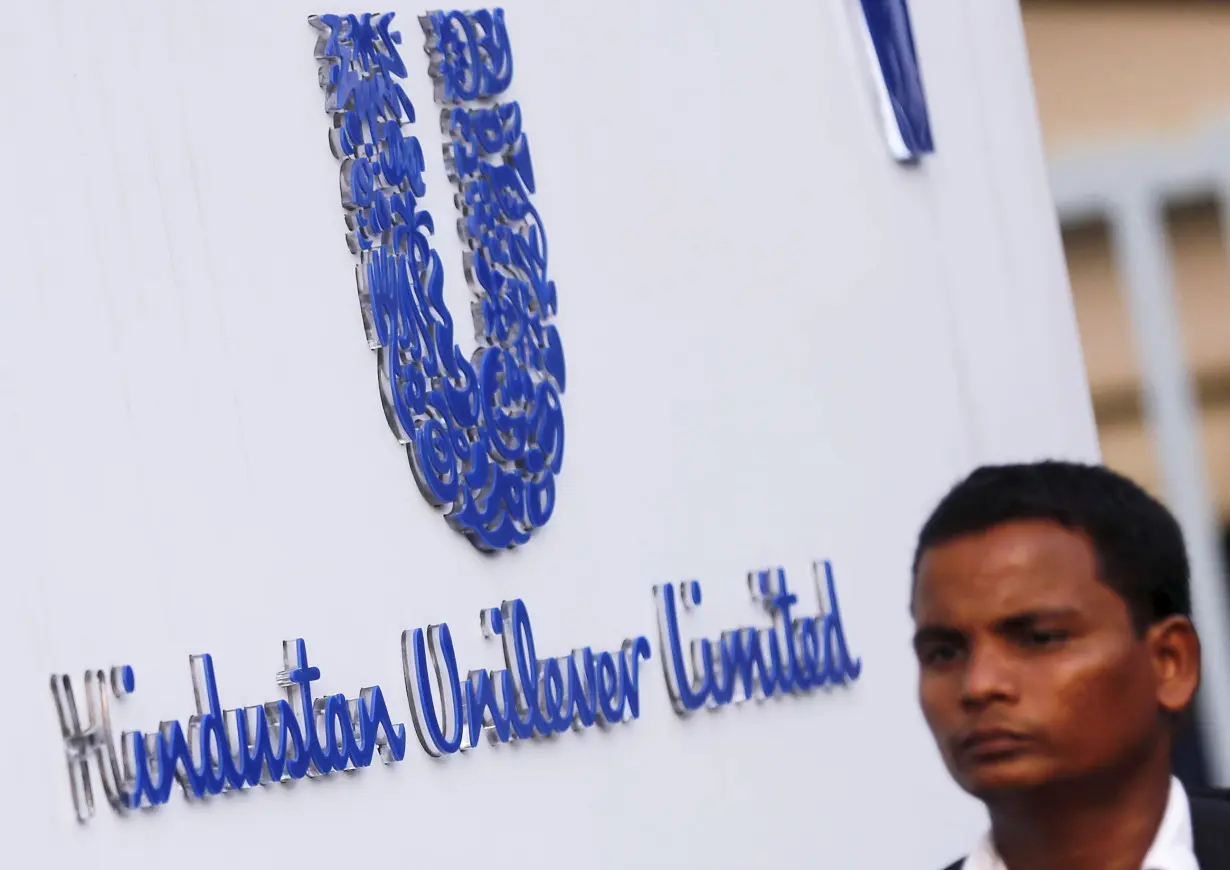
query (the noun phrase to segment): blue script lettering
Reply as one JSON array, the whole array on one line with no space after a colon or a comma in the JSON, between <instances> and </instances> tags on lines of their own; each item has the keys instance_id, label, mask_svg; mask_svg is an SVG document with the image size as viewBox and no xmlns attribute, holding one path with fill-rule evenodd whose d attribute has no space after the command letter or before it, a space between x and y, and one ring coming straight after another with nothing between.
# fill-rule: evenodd
<instances>
[{"instance_id":1,"label":"blue script lettering","mask_svg":"<svg viewBox=\"0 0 1230 870\"><path fill-rule=\"evenodd\" d=\"M806 692L819 687L844 684L860 678L862 661L852 657L845 637L831 564L827 561L817 566L816 586L821 608L819 615L797 617L791 612L799 599L789 590L784 569L754 572L748 576L752 594L773 618L772 628L743 627L723 632L718 644L705 637L691 641L685 654L675 588L670 582L655 588L664 673L673 705L680 715L705 707L719 707L735 701ZM694 580L680 588L678 597L688 611L702 604L701 583ZM821 588L820 571L826 580Z\"/></svg>"},{"instance_id":2,"label":"blue script lettering","mask_svg":"<svg viewBox=\"0 0 1230 870\"><path fill-rule=\"evenodd\" d=\"M211 655L190 656L196 707L186 726L178 720L161 722L156 733L124 732L121 737L123 772L119 771L105 689L122 698L136 688L133 668L114 669L109 679L101 672L87 676L89 727L82 730L67 677L52 682L67 749L78 749L75 756L70 752L70 777L80 820L92 814L93 804L84 750L93 749L97 757L108 801L117 811L167 803L177 782L188 797L199 798L231 790L370 766L378 750L386 764L403 759L406 745L406 726L393 723L380 687L363 688L357 700L339 694L313 699L310 685L321 677L319 669L310 665L303 639L283 643L286 669L278 675L278 683L286 688L288 699L235 710L223 710Z\"/></svg>"},{"instance_id":3,"label":"blue script lettering","mask_svg":"<svg viewBox=\"0 0 1230 870\"><path fill-rule=\"evenodd\" d=\"M451 631L446 623L404 632L402 638L403 670L415 728L424 750L436 757L475 747L484 731L494 743L559 734L569 730L617 724L640 717L639 663L652 657L649 641L644 636L625 641L618 652L595 652L589 647L574 650L571 655L541 660L537 656L529 613L523 601L515 600L484 612L481 620L487 637L501 637L505 669L471 671L463 678L458 666Z\"/></svg>"}]
</instances>

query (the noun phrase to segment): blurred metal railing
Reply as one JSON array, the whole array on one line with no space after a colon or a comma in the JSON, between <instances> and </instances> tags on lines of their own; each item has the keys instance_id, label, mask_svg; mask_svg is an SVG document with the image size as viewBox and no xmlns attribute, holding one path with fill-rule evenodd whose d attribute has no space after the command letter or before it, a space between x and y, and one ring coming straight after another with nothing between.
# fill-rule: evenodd
<instances>
[{"instance_id":1,"label":"blurred metal railing","mask_svg":"<svg viewBox=\"0 0 1230 870\"><path fill-rule=\"evenodd\" d=\"M1221 207L1228 254L1230 241L1230 124L1214 126L1186 140L1145 142L1073 153L1052 162L1051 182L1062 225L1074 225L1100 219L1109 226L1113 259L1126 300L1141 368L1141 396L1144 421L1152 433L1166 499L1183 528L1191 560L1194 619L1203 644L1204 687L1197 704L1211 776L1218 786L1230 785L1230 601L1216 513L1205 468L1198 402L1184 352L1175 294L1165 210L1168 203L1214 198Z\"/></svg>"}]
</instances>

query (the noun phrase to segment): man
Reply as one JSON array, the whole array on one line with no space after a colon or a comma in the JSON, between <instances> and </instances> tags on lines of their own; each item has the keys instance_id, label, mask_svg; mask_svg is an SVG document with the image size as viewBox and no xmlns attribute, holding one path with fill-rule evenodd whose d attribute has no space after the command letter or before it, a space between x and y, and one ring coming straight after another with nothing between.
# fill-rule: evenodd
<instances>
[{"instance_id":1,"label":"man","mask_svg":"<svg viewBox=\"0 0 1230 870\"><path fill-rule=\"evenodd\" d=\"M1230 802L1189 796L1171 773L1171 751L1200 681L1200 645L1190 618L1189 570L1181 531L1169 511L1133 483L1102 467L1048 462L980 468L959 484L940 503L920 533L914 562L912 599L921 708L955 782L987 805L992 829L955 870L1189 870L1230 867Z\"/></svg>"}]
</instances>

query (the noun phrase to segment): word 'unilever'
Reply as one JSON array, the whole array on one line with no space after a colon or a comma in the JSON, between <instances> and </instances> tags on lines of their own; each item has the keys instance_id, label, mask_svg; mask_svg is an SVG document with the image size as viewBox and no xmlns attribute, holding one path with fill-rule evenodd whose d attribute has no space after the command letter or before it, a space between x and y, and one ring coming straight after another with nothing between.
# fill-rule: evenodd
<instances>
[{"instance_id":1,"label":"word 'unilever'","mask_svg":"<svg viewBox=\"0 0 1230 870\"><path fill-rule=\"evenodd\" d=\"M852 658L845 637L831 562L814 566L816 589L821 610L818 616L797 617L791 612L799 598L789 590L784 569L749 573L748 584L753 597L773 618L772 628L743 627L723 632L717 644L707 638L692 640L685 655L674 585L669 583L655 588L664 674L675 711L682 714L706 707L718 707L735 701L798 693L857 680L862 670L861 660ZM703 601L700 581L692 580L679 591L686 611L698 608ZM820 573L826 581L821 589ZM735 697L741 687L742 698Z\"/></svg>"},{"instance_id":2,"label":"word 'unilever'","mask_svg":"<svg viewBox=\"0 0 1230 870\"><path fill-rule=\"evenodd\" d=\"M361 688L357 699L338 694L314 698L311 685L321 679L320 668L310 665L303 639L283 643L285 668L276 677L287 698L234 709L223 708L211 654L189 656L196 710L186 723L164 720L153 733L123 731L117 747L110 700L131 695L136 687L135 670L129 666L85 673L86 719L81 717L70 678L56 674L50 679L67 759L71 793L80 822L95 814L90 762L97 768L108 804L118 812L167 803L177 783L187 796L196 798L371 766L377 755L387 764L403 760L407 743L406 726L394 722L380 686ZM419 742L430 755L444 755L477 746L484 731L496 743L630 721L640 716L640 663L652 656L646 637L627 639L616 653L579 648L568 656L538 660L529 610L519 599L482 612L485 635L501 638L505 669L471 671L462 679L447 623L402 632L402 659L405 688Z\"/></svg>"},{"instance_id":3,"label":"word 'unilever'","mask_svg":"<svg viewBox=\"0 0 1230 870\"><path fill-rule=\"evenodd\" d=\"M644 636L624 641L619 652L595 652L589 647L574 650L571 655L538 660L528 610L518 599L482 613L484 636L501 638L506 668L498 670L476 670L461 678L449 629L446 624L402 633L403 666L416 732L425 751L437 757L476 746L484 730L493 743L556 734L597 724L612 725L640 717L639 662L652 656L649 641Z\"/></svg>"},{"instance_id":4,"label":"word 'unilever'","mask_svg":"<svg viewBox=\"0 0 1230 870\"><path fill-rule=\"evenodd\" d=\"M522 544L551 517L555 502L555 477L562 469L564 434L561 396L565 388L564 356L558 330L551 322L557 310L556 287L548 275L547 241L543 221L529 197L536 185L518 102L494 103L512 83L512 53L502 10L434 12L420 18L436 96L443 108L444 160L461 214L456 224L466 251L459 266L475 296L472 311L478 349L468 359L454 339L454 321L444 299L444 265L430 241L435 219L418 204L427 192L423 146L413 131L416 110L398 80L408 75L392 14L320 15L309 20L321 32L315 50L331 122L329 146L340 163L340 188L350 250L355 256L358 295L369 347L377 352L378 381L386 418L397 440L405 446L420 492L481 550L496 550Z\"/></svg>"}]
</instances>

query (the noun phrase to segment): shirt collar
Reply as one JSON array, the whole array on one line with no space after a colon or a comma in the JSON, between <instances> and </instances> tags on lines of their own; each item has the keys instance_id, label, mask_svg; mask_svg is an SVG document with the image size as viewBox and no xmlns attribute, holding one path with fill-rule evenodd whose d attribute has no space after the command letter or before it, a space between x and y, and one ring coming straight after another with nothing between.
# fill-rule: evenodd
<instances>
[{"instance_id":1,"label":"shirt collar","mask_svg":"<svg viewBox=\"0 0 1230 870\"><path fill-rule=\"evenodd\" d=\"M1141 870L1200 870L1194 854L1194 842L1189 802L1184 786L1172 776L1166 809L1153 843L1147 853ZM987 831L963 865L963 870L1008 870L995 847L991 832Z\"/></svg>"}]
</instances>

